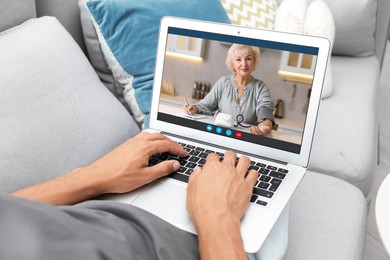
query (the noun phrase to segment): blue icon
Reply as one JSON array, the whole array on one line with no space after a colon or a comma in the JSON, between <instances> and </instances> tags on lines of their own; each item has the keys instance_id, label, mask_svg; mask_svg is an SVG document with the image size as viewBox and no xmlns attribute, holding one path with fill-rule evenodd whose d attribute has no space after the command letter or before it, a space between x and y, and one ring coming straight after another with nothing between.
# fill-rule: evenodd
<instances>
[{"instance_id":1,"label":"blue icon","mask_svg":"<svg viewBox=\"0 0 390 260\"><path fill-rule=\"evenodd\" d=\"M227 136L231 136L232 134L232 130L228 129L229 130L225 130L227 131L225 132Z\"/></svg>"},{"instance_id":2,"label":"blue icon","mask_svg":"<svg viewBox=\"0 0 390 260\"><path fill-rule=\"evenodd\" d=\"M206 130L208 131L212 131L213 128L212 125L207 125Z\"/></svg>"},{"instance_id":3,"label":"blue icon","mask_svg":"<svg viewBox=\"0 0 390 260\"><path fill-rule=\"evenodd\" d=\"M217 133L220 134L222 133L222 128L221 127L217 127L216 130Z\"/></svg>"}]
</instances>

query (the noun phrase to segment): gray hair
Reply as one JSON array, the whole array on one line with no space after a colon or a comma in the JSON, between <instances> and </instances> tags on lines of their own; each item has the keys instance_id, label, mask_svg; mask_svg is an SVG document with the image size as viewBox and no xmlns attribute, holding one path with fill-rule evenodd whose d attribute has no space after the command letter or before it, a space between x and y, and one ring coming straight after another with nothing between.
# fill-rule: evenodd
<instances>
[{"instance_id":1,"label":"gray hair","mask_svg":"<svg viewBox=\"0 0 390 260\"><path fill-rule=\"evenodd\" d=\"M233 54L238 50L244 49L246 48L250 49L250 51L253 56L253 70L255 70L260 60L260 49L257 47L246 45L238 44L234 44L229 48L225 63L227 67L233 74L236 73L232 64L233 60Z\"/></svg>"}]
</instances>

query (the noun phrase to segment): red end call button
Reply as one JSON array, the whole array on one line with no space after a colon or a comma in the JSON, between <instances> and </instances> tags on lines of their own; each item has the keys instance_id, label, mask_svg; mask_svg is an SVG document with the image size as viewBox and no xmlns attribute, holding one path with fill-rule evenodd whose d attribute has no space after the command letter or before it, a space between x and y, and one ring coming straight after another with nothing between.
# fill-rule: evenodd
<instances>
[{"instance_id":1,"label":"red end call button","mask_svg":"<svg viewBox=\"0 0 390 260\"><path fill-rule=\"evenodd\" d=\"M240 132L236 132L235 134L236 138L237 138L241 139L242 137L242 133Z\"/></svg>"}]
</instances>

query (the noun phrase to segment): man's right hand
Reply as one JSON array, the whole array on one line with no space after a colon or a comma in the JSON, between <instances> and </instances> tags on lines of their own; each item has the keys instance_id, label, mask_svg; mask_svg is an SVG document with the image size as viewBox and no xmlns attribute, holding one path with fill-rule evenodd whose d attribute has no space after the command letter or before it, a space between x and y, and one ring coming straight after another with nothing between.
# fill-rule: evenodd
<instances>
[{"instance_id":1,"label":"man's right hand","mask_svg":"<svg viewBox=\"0 0 390 260\"><path fill-rule=\"evenodd\" d=\"M243 246L240 230L240 221L247 209L252 192L258 176L257 172L253 170L247 172L250 161L246 156L241 157L236 166L236 153L229 151L225 153L223 162L220 162L218 154L212 154L208 155L206 163L202 169L196 168L190 177L187 189L187 209L195 224L198 233L200 248L202 259L246 259L246 255Z\"/></svg>"}]
</instances>

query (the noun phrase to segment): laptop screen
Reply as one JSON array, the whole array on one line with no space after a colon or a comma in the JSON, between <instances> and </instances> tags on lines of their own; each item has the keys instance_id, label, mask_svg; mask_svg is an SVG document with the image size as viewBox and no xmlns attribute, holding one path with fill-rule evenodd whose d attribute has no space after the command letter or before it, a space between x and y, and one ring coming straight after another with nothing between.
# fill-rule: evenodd
<instances>
[{"instance_id":1,"label":"laptop screen","mask_svg":"<svg viewBox=\"0 0 390 260\"><path fill-rule=\"evenodd\" d=\"M166 45L157 117L158 120L225 137L244 141L299 154L300 152L318 52L318 48L314 47L236 36L173 27L169 27ZM266 127L257 132L254 128L266 120L271 124L272 130ZM196 110L185 110L190 106L196 106ZM247 78L246 82L241 80ZM238 86L243 83L247 85Z\"/></svg>"}]
</instances>

